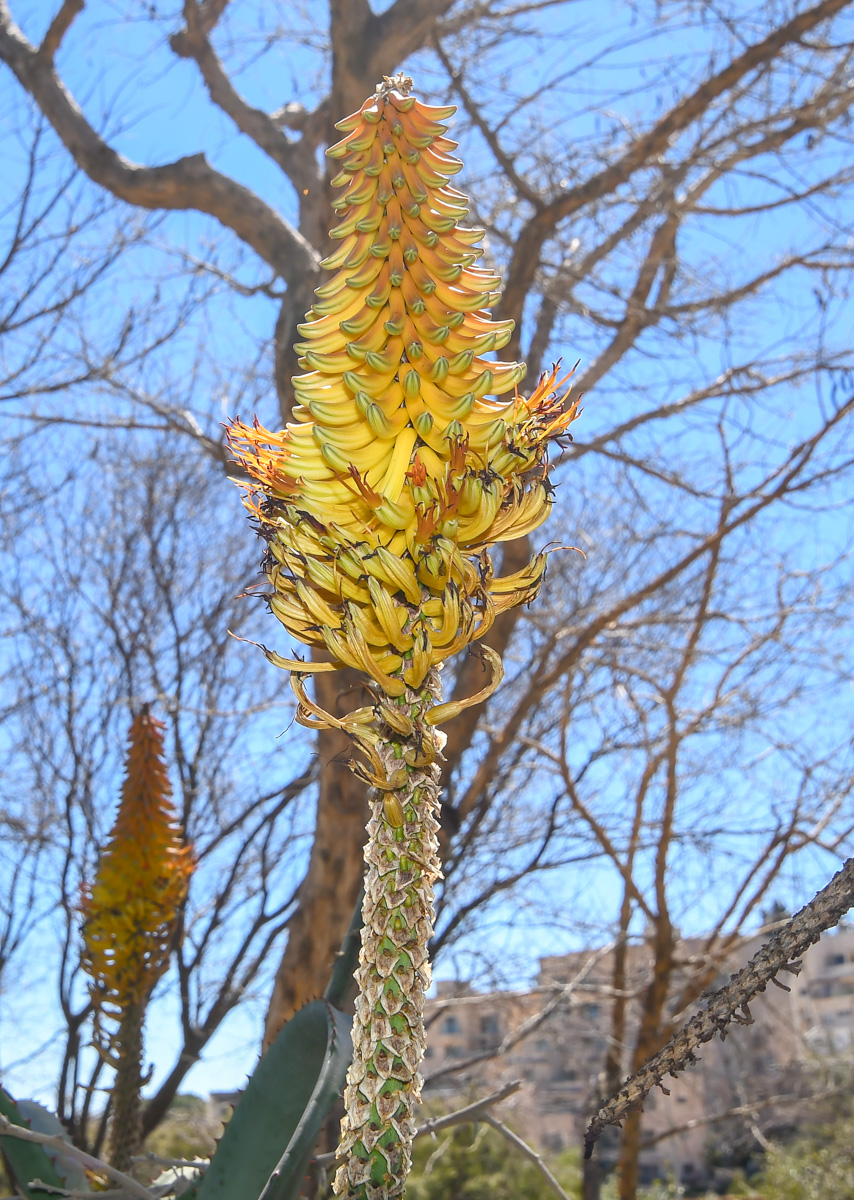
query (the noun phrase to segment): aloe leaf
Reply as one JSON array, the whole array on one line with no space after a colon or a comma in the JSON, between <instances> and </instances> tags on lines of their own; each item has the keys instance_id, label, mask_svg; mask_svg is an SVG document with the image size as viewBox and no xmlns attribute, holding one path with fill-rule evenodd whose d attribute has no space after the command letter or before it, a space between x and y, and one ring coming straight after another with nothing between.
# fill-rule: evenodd
<instances>
[{"instance_id":1,"label":"aloe leaf","mask_svg":"<svg viewBox=\"0 0 854 1200\"><path fill-rule=\"evenodd\" d=\"M25 1200L44 1200L53 1193L30 1186L32 1180L37 1180L61 1192L68 1184L57 1172L43 1146L9 1136L0 1136L0 1146L13 1172L16 1184ZM0 1088L0 1113L8 1119L10 1123L25 1128L29 1127L14 1101L4 1089Z\"/></svg>"},{"instance_id":2,"label":"aloe leaf","mask_svg":"<svg viewBox=\"0 0 854 1200\"><path fill-rule=\"evenodd\" d=\"M259 1200L296 1200L311 1159L320 1130L332 1106L342 1090L352 1055L351 1031L352 1018L327 1004L330 1021L330 1039L326 1057L311 1097L284 1153L271 1176Z\"/></svg>"},{"instance_id":3,"label":"aloe leaf","mask_svg":"<svg viewBox=\"0 0 854 1200\"><path fill-rule=\"evenodd\" d=\"M19 1112L25 1123L32 1131L53 1136L72 1146L69 1134L56 1115L40 1103L30 1100L19 1099L16 1103ZM74 1191L90 1191L85 1168L81 1162L70 1154L49 1146L43 1146L44 1150L67 1189Z\"/></svg>"},{"instance_id":4,"label":"aloe leaf","mask_svg":"<svg viewBox=\"0 0 854 1200\"><path fill-rule=\"evenodd\" d=\"M264 1200L278 1200L297 1195L324 1119L342 1089L351 1055L350 1027L353 1020L323 1000L316 1000L301 1008L281 1031L259 1063L224 1132L201 1182L184 1195L199 1200L253 1200L263 1195Z\"/></svg>"}]
</instances>

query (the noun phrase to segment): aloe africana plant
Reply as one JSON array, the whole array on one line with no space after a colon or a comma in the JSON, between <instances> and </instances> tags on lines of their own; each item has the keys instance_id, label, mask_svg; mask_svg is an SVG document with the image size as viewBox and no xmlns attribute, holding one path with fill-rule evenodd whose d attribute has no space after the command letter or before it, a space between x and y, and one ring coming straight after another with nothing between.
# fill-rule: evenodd
<instances>
[{"instance_id":1,"label":"aloe africana plant","mask_svg":"<svg viewBox=\"0 0 854 1200\"><path fill-rule=\"evenodd\" d=\"M467 198L448 183L461 167L442 123L455 109L429 107L408 94L412 81L396 75L337 127L347 135L327 152L341 167L332 184L344 189L334 206L342 219L330 234L341 247L321 264L334 273L318 290L297 348L306 373L295 378L295 421L279 434L235 420L229 434L238 459L252 479L246 503L266 540L270 608L295 639L331 655L331 661L304 661L264 649L270 661L290 671L301 724L347 732L359 756L352 766L372 787L353 1059L346 1091L336 1193L381 1197L400 1195L407 1175L424 1044L423 1004L430 977L426 948L432 932L434 882L439 874L438 843L440 723L487 696L501 682L501 659L483 647L492 678L482 691L465 701L441 702L440 664L486 633L498 612L534 599L545 571L544 552L513 576L495 577L488 546L535 530L548 515L551 501L546 459L548 441L564 432L577 413L558 396L557 367L526 400L516 392L525 366L483 358L507 343L514 324L490 319L499 279L476 264L482 231L462 228ZM305 689L305 676L346 666L365 672L376 703L339 718L320 709ZM513 392L504 403L488 397Z\"/></svg>"},{"instance_id":2,"label":"aloe africana plant","mask_svg":"<svg viewBox=\"0 0 854 1200\"><path fill-rule=\"evenodd\" d=\"M107 1045L100 1050L117 1069L112 1092L111 1163L120 1170L127 1170L142 1141L140 1095L145 1007L155 984L166 969L180 909L186 897L193 862L191 849L185 844L170 800L171 788L163 759L163 725L144 708L131 724L125 778L116 819L92 885L83 898L84 967L92 978L90 988L99 1028L104 1017L118 1028L107 1035Z\"/></svg>"}]
</instances>

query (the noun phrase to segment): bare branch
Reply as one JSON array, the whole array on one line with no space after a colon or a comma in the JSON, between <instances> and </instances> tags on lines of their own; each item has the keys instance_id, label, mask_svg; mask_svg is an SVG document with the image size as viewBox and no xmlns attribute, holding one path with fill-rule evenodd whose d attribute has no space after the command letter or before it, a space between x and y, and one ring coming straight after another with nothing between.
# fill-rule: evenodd
<instances>
[{"instance_id":1,"label":"bare branch","mask_svg":"<svg viewBox=\"0 0 854 1200\"><path fill-rule=\"evenodd\" d=\"M45 63L52 62L68 29L84 7L84 0L64 0L59 10L52 20L38 51L38 59Z\"/></svg>"},{"instance_id":2,"label":"bare branch","mask_svg":"<svg viewBox=\"0 0 854 1200\"><path fill-rule=\"evenodd\" d=\"M427 1085L450 1074L455 1074L479 1064L507 1054L512 1048L542 1025L557 1009L569 1000L599 962L613 951L612 943L592 953L573 979L569 983L555 987L552 996L543 1007L506 1034L498 1046L464 1059L456 1060L429 1073L424 1080Z\"/></svg>"},{"instance_id":3,"label":"bare branch","mask_svg":"<svg viewBox=\"0 0 854 1200\"><path fill-rule=\"evenodd\" d=\"M322 181L322 174L311 147L304 147L298 142L290 142L282 133L279 122L263 111L248 104L231 82L208 37L218 16L204 4L199 5L196 0L185 0L183 8L186 27L170 39L170 46L179 57L191 58L197 63L212 101L232 119L239 130L245 134L283 170L301 194L305 192L311 194L310 207L316 209ZM217 5L220 12L227 6L227 0L223 0Z\"/></svg>"},{"instance_id":4,"label":"bare branch","mask_svg":"<svg viewBox=\"0 0 854 1200\"><path fill-rule=\"evenodd\" d=\"M97 1158L84 1152L60 1136L37 1132L14 1124L5 1116L0 1113L0 1132L4 1135L48 1147L66 1156L76 1159L88 1170L106 1174L128 1192L145 1200L154 1200L154 1194L134 1179Z\"/></svg>"},{"instance_id":5,"label":"bare branch","mask_svg":"<svg viewBox=\"0 0 854 1200\"><path fill-rule=\"evenodd\" d=\"M482 1120L496 1130L528 1160L535 1166L553 1192L562 1200L569 1200L569 1197L552 1173L541 1156L520 1137L489 1112L484 1112Z\"/></svg>"},{"instance_id":6,"label":"bare branch","mask_svg":"<svg viewBox=\"0 0 854 1200\"><path fill-rule=\"evenodd\" d=\"M451 1113L429 1119L420 1124L415 1134L416 1139L431 1136L444 1129L464 1124L477 1122L485 1118L488 1109L500 1103L522 1087L522 1081L517 1079L507 1083L491 1094L462 1108ZM328 1169L336 1160L336 1153L332 1152L317 1156L314 1160L314 1165L319 1169Z\"/></svg>"},{"instance_id":7,"label":"bare branch","mask_svg":"<svg viewBox=\"0 0 854 1200\"><path fill-rule=\"evenodd\" d=\"M486 142L506 176L516 189L518 195L539 209L543 206L543 199L518 172L513 161L501 146L496 134L484 117L464 84L461 71L453 67L442 46L438 38L433 45L440 61L447 72L467 114ZM535 377L539 370L533 369L531 372Z\"/></svg>"},{"instance_id":8,"label":"bare branch","mask_svg":"<svg viewBox=\"0 0 854 1200\"><path fill-rule=\"evenodd\" d=\"M803 35L846 7L851 0L823 0L820 4L797 15L745 50L676 105L645 134L634 140L615 162L579 185L564 192L541 209L525 224L517 237L499 310L499 317L521 319L524 302L540 264L542 247L558 224L579 209L612 192L624 183L638 170L664 151L672 138L691 124L728 90L736 86L746 75L773 60L785 46L799 43Z\"/></svg>"},{"instance_id":9,"label":"bare branch","mask_svg":"<svg viewBox=\"0 0 854 1200\"><path fill-rule=\"evenodd\" d=\"M122 157L97 134L54 71L51 60L44 61L14 23L5 0L0 0L0 56L12 69L22 86L33 97L80 168L94 181L121 199L145 209L192 209L209 214L247 243L287 281L315 275L319 256L311 245L253 192L210 167L203 154L192 155L161 167L143 167Z\"/></svg>"},{"instance_id":10,"label":"bare branch","mask_svg":"<svg viewBox=\"0 0 854 1200\"><path fill-rule=\"evenodd\" d=\"M737 501L733 497L726 524L701 537L687 553L630 594L622 596L610 607L599 613L574 635L571 645L549 669L536 672L500 731L493 736L490 751L473 776L458 806L460 813L466 815L472 811L493 770L494 756L503 751L517 734L526 715L543 694L580 658L583 652L610 625L677 578L713 549L720 540L745 525L789 492L801 486L797 482L824 437L854 410L854 398L837 409L817 433L793 449L783 465L773 471L769 477Z\"/></svg>"}]
</instances>

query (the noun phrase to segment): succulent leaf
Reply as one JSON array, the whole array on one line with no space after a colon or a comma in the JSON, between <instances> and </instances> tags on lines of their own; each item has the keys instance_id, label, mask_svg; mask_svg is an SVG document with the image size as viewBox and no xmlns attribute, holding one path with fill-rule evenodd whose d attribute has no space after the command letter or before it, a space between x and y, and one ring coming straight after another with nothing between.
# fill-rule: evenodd
<instances>
[{"instance_id":1,"label":"succulent leaf","mask_svg":"<svg viewBox=\"0 0 854 1200\"><path fill-rule=\"evenodd\" d=\"M74 1185L58 1173L51 1159L41 1145L25 1141L15 1137L0 1137L0 1147L14 1175L16 1184L25 1200L42 1200ZM0 1088L0 1114L12 1124L26 1128L30 1126L12 1098L4 1089ZM39 1180L47 1186L47 1190L30 1186L33 1180Z\"/></svg>"},{"instance_id":2,"label":"succulent leaf","mask_svg":"<svg viewBox=\"0 0 854 1200\"><path fill-rule=\"evenodd\" d=\"M316 1000L300 1009L284 1027L260 1061L230 1119L202 1181L191 1194L200 1200L287 1200L298 1196L316 1139L331 1106L341 1090L351 1055L350 1019L324 1000Z\"/></svg>"},{"instance_id":3,"label":"succulent leaf","mask_svg":"<svg viewBox=\"0 0 854 1200\"><path fill-rule=\"evenodd\" d=\"M71 1146L71 1137L56 1115L40 1103L32 1100L17 1100L18 1112L32 1131L57 1138ZM51 1146L45 1146L44 1150L57 1172L64 1181L64 1186L71 1191L90 1191L85 1169L79 1160L72 1155Z\"/></svg>"}]
</instances>

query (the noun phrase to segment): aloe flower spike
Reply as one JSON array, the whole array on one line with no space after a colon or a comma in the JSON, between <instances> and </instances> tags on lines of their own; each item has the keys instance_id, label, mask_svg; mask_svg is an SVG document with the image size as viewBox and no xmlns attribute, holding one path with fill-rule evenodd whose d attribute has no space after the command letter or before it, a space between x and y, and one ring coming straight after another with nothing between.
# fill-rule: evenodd
<instances>
[{"instance_id":1,"label":"aloe flower spike","mask_svg":"<svg viewBox=\"0 0 854 1200\"><path fill-rule=\"evenodd\" d=\"M330 272L302 326L294 422L278 433L235 420L229 433L235 455L251 479L245 502L266 541L270 608L294 639L326 655L308 662L263 648L271 662L289 671L298 702L297 720L310 728L335 727L349 734L354 750L353 769L372 786L357 1008L335 1192L376 1200L401 1195L408 1172L424 1044L423 1005L431 974L427 960L438 860L439 760L444 739L436 726L489 695L501 679L501 658L483 647L492 678L482 691L465 701L442 703L439 673L442 663L488 632L497 614L536 597L547 563L543 552L512 576L495 576L489 547L533 532L549 514L553 494L547 478L547 446L577 416L577 405L566 406L556 366L525 399L517 390L526 368L487 357L508 343L514 323L491 320L500 280L478 264L482 231L465 228L467 198L449 183L461 168L444 123L455 109L424 105L409 94L412 81L402 75L384 81L358 111L337 124L345 137L326 153L338 163L336 250L321 264ZM306 690L306 676L345 667L363 672L376 702L340 718L322 710Z\"/></svg>"},{"instance_id":2,"label":"aloe flower spike","mask_svg":"<svg viewBox=\"0 0 854 1200\"><path fill-rule=\"evenodd\" d=\"M92 981L90 987L96 1015L96 1035L104 1036L103 1019L117 1026L100 1050L117 1071L112 1094L111 1161L119 1170L127 1170L142 1141L140 1094L142 1082L143 1029L146 1005L155 984L167 968L179 916L187 894L193 863L191 848L185 844L170 797L171 789L163 759L163 725L144 708L131 725L125 778L115 823L98 865L95 880L82 899L84 952L83 964Z\"/></svg>"}]
</instances>

